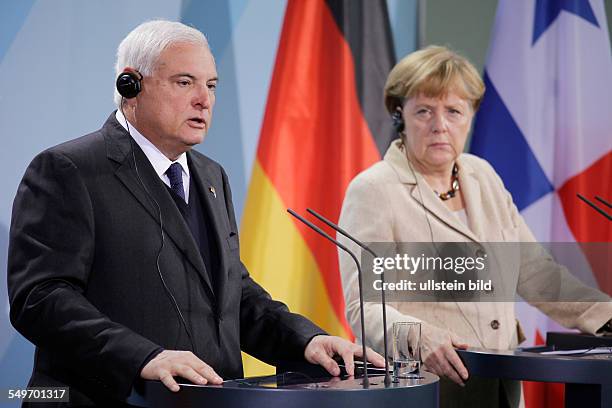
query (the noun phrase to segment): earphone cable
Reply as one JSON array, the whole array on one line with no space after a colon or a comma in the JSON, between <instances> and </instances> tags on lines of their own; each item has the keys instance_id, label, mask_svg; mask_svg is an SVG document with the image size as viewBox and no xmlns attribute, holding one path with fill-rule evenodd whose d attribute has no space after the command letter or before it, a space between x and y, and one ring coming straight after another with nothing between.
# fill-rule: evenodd
<instances>
[{"instance_id":1,"label":"earphone cable","mask_svg":"<svg viewBox=\"0 0 612 408\"><path fill-rule=\"evenodd\" d=\"M137 177L147 196L151 203L155 205L157 209L160 228L160 239L161 243L156 256L156 267L161 283L175 310L184 328L192 347L192 351L197 355L197 349L193 340L193 338L178 304L166 282L161 271L160 264L160 259L165 243L165 235L163 227L163 219L160 205L151 194L141 178L138 167L135 155L135 150L134 141L131 134L128 122L123 110L124 97L122 97L120 109L124 118L129 137L131 148L132 157Z\"/></svg>"}]
</instances>

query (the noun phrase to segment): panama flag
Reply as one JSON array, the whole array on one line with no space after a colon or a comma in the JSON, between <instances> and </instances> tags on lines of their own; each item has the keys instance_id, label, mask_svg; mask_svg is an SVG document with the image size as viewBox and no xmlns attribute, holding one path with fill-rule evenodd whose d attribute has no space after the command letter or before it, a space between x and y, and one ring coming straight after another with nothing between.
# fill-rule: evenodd
<instances>
[{"instance_id":1,"label":"panama flag","mask_svg":"<svg viewBox=\"0 0 612 408\"><path fill-rule=\"evenodd\" d=\"M590 198L599 196L609 201L612 197L612 59L603 0L500 0L484 74L487 91L475 122L471 151L489 161L500 175L522 214L538 239L543 242L612 242L612 224L576 197L576 192ZM527 304L517 304L517 312L531 344L541 341L546 331L560 328ZM612 279L608 265L596 265L585 252L579 275L581 279L612 294ZM540 385L529 384L524 388L527 407L558 406L560 396Z\"/></svg>"},{"instance_id":2,"label":"panama flag","mask_svg":"<svg viewBox=\"0 0 612 408\"><path fill-rule=\"evenodd\" d=\"M357 174L379 160L391 141L392 134L391 123L382 103L384 81L394 62L391 34L385 0L289 0L287 6L264 118L241 226L242 244L241 257L254 279L270 292L271 296L286 303L292 311L305 315L331 334L353 339L351 331L345 317L344 302L335 247L289 215L285 209L291 208L302 214L309 206L334 221L338 219L346 188ZM245 375L250 376L270 373L275 370L245 356Z\"/></svg>"}]
</instances>

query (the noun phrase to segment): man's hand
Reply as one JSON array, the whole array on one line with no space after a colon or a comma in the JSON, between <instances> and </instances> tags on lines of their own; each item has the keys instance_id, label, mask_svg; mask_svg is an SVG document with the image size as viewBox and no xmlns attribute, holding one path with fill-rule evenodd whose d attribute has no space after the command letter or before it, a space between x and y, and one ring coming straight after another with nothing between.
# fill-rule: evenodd
<instances>
[{"instance_id":1,"label":"man's hand","mask_svg":"<svg viewBox=\"0 0 612 408\"><path fill-rule=\"evenodd\" d=\"M427 328L423 325L422 352L422 357L427 370L440 376L444 376L461 386L465 386L464 382L468 379L468 372L454 348L465 349L469 346L463 343L453 334L447 331L432 327Z\"/></svg>"},{"instance_id":2,"label":"man's hand","mask_svg":"<svg viewBox=\"0 0 612 408\"><path fill-rule=\"evenodd\" d=\"M362 357L362 347L336 336L319 335L314 337L308 344L305 350L304 355L307 361L314 364L318 364L325 368L331 375L336 376L340 375L340 369L337 363L331 358L335 355L339 355L343 360L345 364L345 368L348 375L354 375L354 357ZM368 361L379 367L384 367L384 358L369 348L366 351Z\"/></svg>"},{"instance_id":3,"label":"man's hand","mask_svg":"<svg viewBox=\"0 0 612 408\"><path fill-rule=\"evenodd\" d=\"M164 350L144 366L140 375L143 379L152 380L159 380L169 389L174 392L179 391L179 386L173 377L178 376L182 377L196 384L204 385L208 383L213 384L221 384L223 380L212 368L197 357L192 352L182 351Z\"/></svg>"}]
</instances>

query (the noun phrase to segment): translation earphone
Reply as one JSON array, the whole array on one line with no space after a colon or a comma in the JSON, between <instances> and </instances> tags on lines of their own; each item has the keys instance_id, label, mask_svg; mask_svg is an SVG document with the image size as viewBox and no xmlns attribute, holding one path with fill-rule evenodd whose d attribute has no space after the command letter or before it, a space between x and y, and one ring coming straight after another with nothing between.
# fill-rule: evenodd
<instances>
[{"instance_id":1,"label":"translation earphone","mask_svg":"<svg viewBox=\"0 0 612 408\"><path fill-rule=\"evenodd\" d=\"M141 90L141 85L142 75L137 71L129 71L125 70L118 77L116 81L116 87L119 94L126 99L130 99L136 97Z\"/></svg>"},{"instance_id":2,"label":"translation earphone","mask_svg":"<svg viewBox=\"0 0 612 408\"><path fill-rule=\"evenodd\" d=\"M394 128L398 134L403 132L405 126L401 111L398 106L391 116L392 120L392 124Z\"/></svg>"}]
</instances>

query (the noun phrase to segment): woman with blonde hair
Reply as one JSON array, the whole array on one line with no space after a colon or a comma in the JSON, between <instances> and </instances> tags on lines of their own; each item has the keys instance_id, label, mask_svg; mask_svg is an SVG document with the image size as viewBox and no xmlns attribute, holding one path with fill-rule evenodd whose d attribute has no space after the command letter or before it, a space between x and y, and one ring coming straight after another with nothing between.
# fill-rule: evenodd
<instances>
[{"instance_id":1,"label":"woman with blonde hair","mask_svg":"<svg viewBox=\"0 0 612 408\"><path fill-rule=\"evenodd\" d=\"M347 189L339 224L363 242L535 242L535 238L522 218L498 175L485 160L463 152L473 119L483 97L485 86L476 69L468 60L445 47L432 46L408 55L397 64L389 74L385 88L385 105L393 119L399 138L391 144L382 160L357 176ZM390 339L392 323L400 321L421 321L422 334L421 355L425 369L441 376L441 407L518 406L521 398L520 383L516 381L472 378L454 348L475 347L504 350L515 348L524 339L511 302L389 302L387 309L387 332ZM592 290L598 302L578 302L562 307L552 303L537 305L543 311L563 325L593 334L602 329L612 316L612 305L608 296ZM356 268L348 256L340 252L340 267L346 303L347 318L355 333L360 333ZM383 349L383 331L380 304L368 302L364 308L368 344L378 351ZM522 277L554 264L549 258L541 257L536 259L520 259L516 273ZM516 290L520 295L524 288L518 282ZM343 240L346 245L358 251L353 243Z\"/></svg>"}]
</instances>

